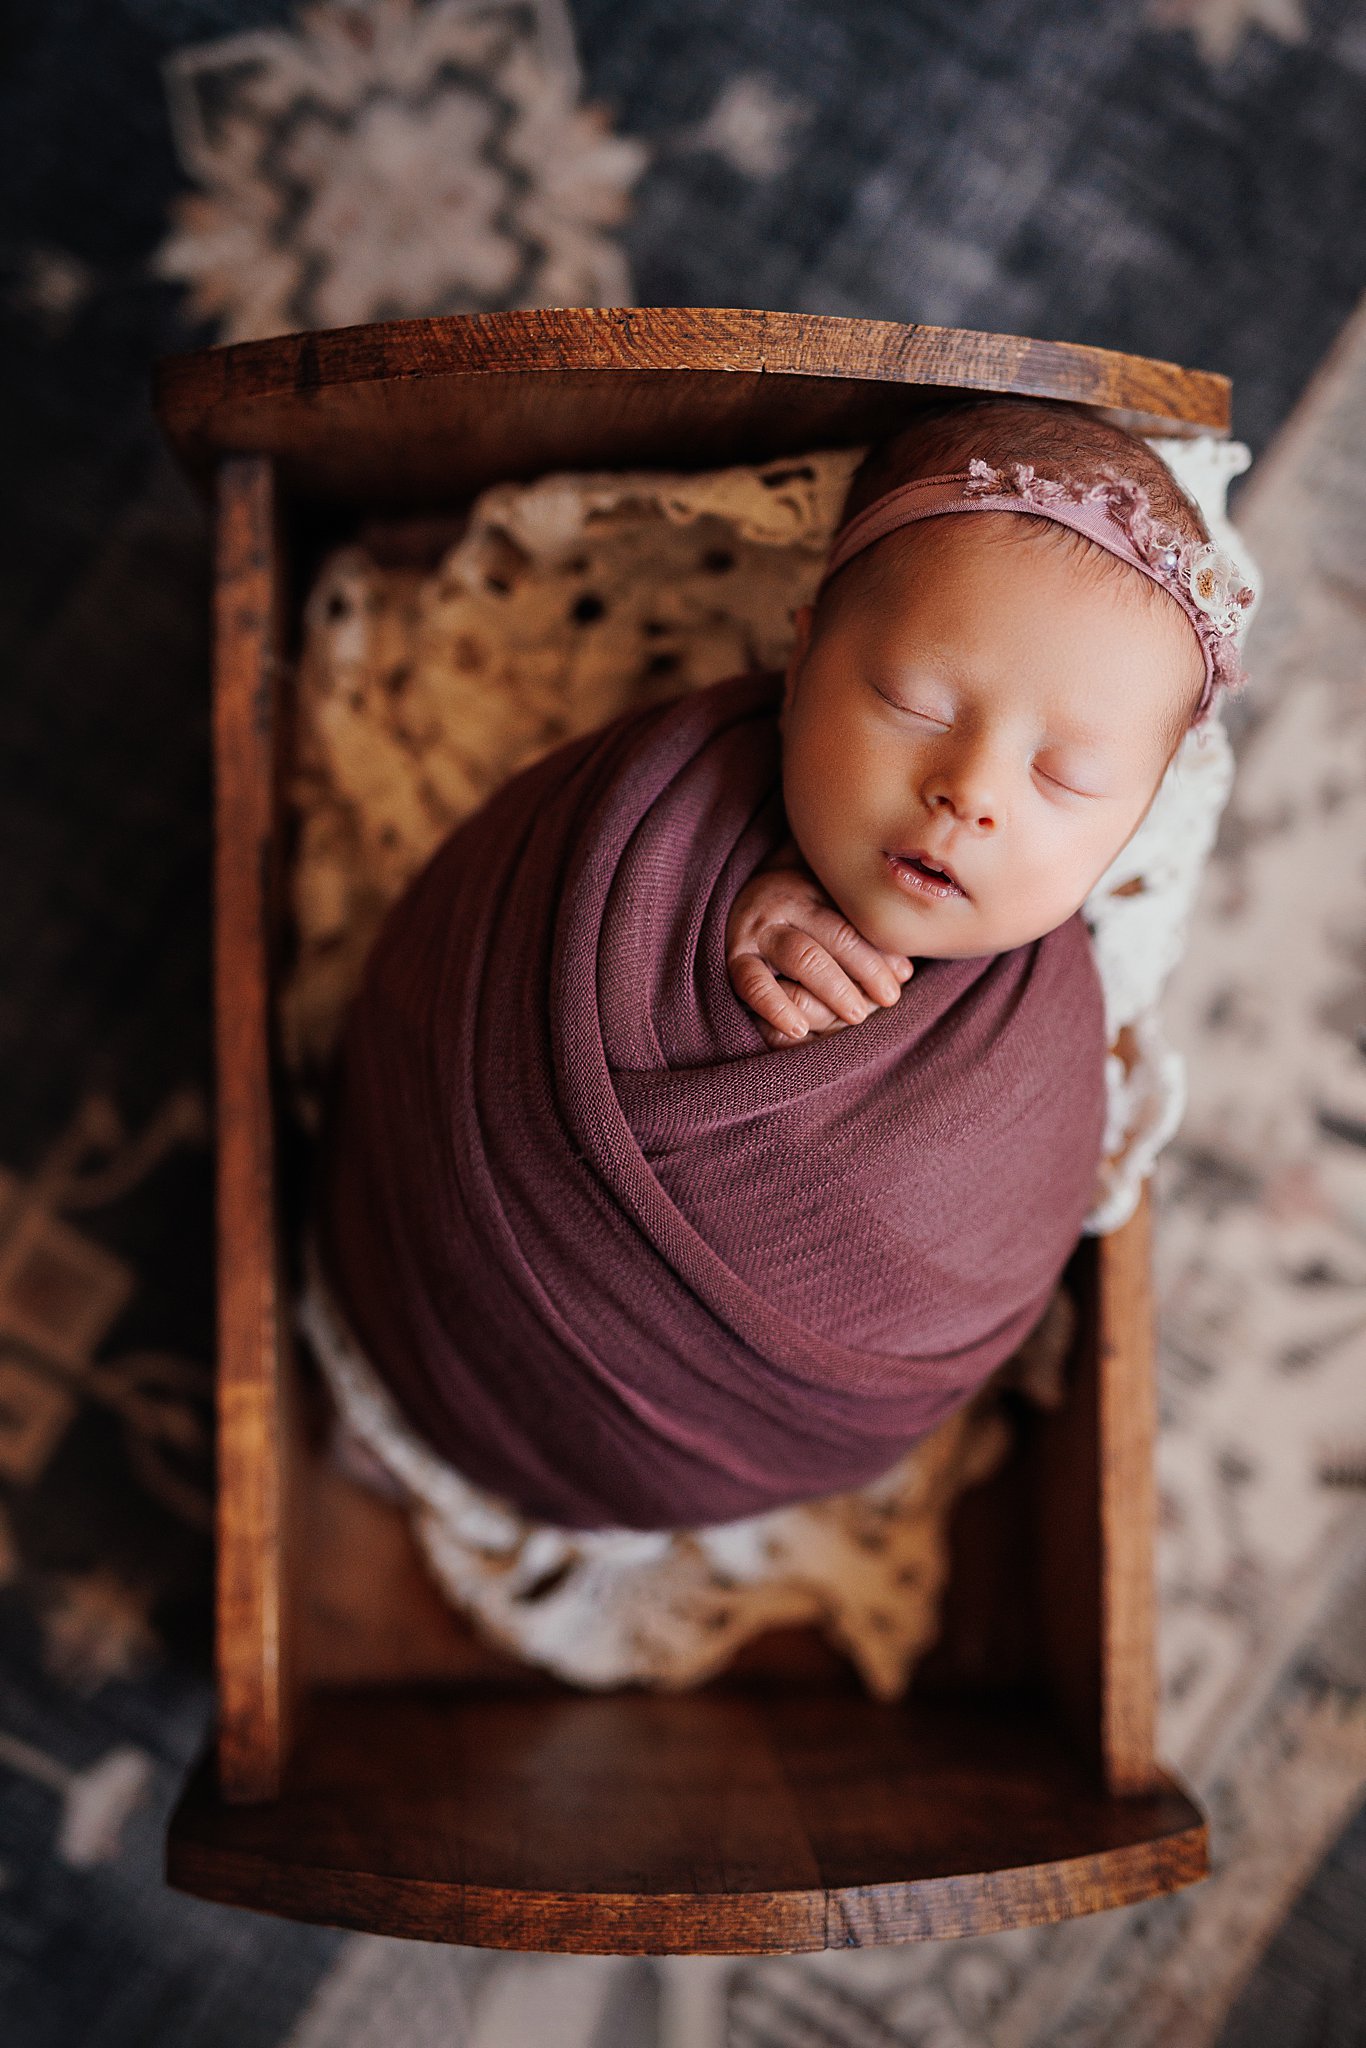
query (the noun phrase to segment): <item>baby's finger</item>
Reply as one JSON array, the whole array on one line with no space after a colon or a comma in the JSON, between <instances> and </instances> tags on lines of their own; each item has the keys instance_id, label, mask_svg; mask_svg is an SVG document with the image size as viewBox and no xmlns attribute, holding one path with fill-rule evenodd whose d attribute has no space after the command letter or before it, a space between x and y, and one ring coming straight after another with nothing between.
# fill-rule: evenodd
<instances>
[{"instance_id":1,"label":"baby's finger","mask_svg":"<svg viewBox=\"0 0 1366 2048\"><path fill-rule=\"evenodd\" d=\"M777 981L780 989L798 1009L810 1030L824 1030L836 1026L844 1027L848 1020L840 1017L817 995L801 984L788 981L780 976Z\"/></svg>"},{"instance_id":2,"label":"baby's finger","mask_svg":"<svg viewBox=\"0 0 1366 2048\"><path fill-rule=\"evenodd\" d=\"M889 1007L898 1000L901 986L914 970L908 956L886 954L864 937L850 921L832 909L817 913L819 937L826 948L848 975L875 1001ZM905 973L897 972L897 962L904 962Z\"/></svg>"},{"instance_id":3,"label":"baby's finger","mask_svg":"<svg viewBox=\"0 0 1366 2048\"><path fill-rule=\"evenodd\" d=\"M738 950L729 957L727 965L736 995L762 1022L766 1022L787 1038L797 1040L807 1036L808 1026L800 1011L783 989L765 961L756 953Z\"/></svg>"},{"instance_id":4,"label":"baby's finger","mask_svg":"<svg viewBox=\"0 0 1366 2048\"><path fill-rule=\"evenodd\" d=\"M838 1018L828 1029L810 1032L800 1040L779 1031L764 1021L756 1018L756 1025L768 1045L773 1048L810 1043L813 1038L828 1036L852 1028Z\"/></svg>"},{"instance_id":5,"label":"baby's finger","mask_svg":"<svg viewBox=\"0 0 1366 2048\"><path fill-rule=\"evenodd\" d=\"M780 979L779 985L801 1011L809 1026L808 1036L824 1036L849 1027L845 1020L840 1018L808 990L797 984L786 983ZM759 1019L758 1026L768 1045L774 1047L802 1042Z\"/></svg>"},{"instance_id":6,"label":"baby's finger","mask_svg":"<svg viewBox=\"0 0 1366 2048\"><path fill-rule=\"evenodd\" d=\"M821 999L845 1022L858 1023L869 1015L873 1005L821 943L808 932L785 924L769 934L766 947L767 959L786 976Z\"/></svg>"}]
</instances>

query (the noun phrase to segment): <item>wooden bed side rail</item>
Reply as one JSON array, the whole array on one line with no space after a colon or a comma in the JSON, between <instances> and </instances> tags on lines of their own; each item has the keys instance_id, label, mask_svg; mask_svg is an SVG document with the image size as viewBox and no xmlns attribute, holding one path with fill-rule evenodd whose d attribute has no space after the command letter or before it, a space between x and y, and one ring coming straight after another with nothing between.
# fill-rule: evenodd
<instances>
[{"instance_id":1,"label":"wooden bed side rail","mask_svg":"<svg viewBox=\"0 0 1366 2048\"><path fill-rule=\"evenodd\" d=\"M217 1641L220 1784L226 1799L268 1799L277 1792L289 1737L291 1681L286 1584L291 1361L278 1244L271 1040L271 987L279 897L276 742L284 623L284 564L275 473L269 456L225 457L218 473L213 694L215 778L215 899L214 996L217 1077L218 1477Z\"/></svg>"},{"instance_id":2,"label":"wooden bed side rail","mask_svg":"<svg viewBox=\"0 0 1366 2048\"><path fill-rule=\"evenodd\" d=\"M1150 1201L1146 1186L1135 1213L1117 1231L1085 1239L1075 1269L1078 1327L1066 1401L1045 1420L1035 1471L1034 1520L1037 1546L1040 1654L1047 1683L1079 1745L1112 1795L1153 1791L1164 1782L1155 1757L1156 1673L1153 1549L1155 1530L1155 1348L1150 1275Z\"/></svg>"},{"instance_id":3,"label":"wooden bed side rail","mask_svg":"<svg viewBox=\"0 0 1366 2048\"><path fill-rule=\"evenodd\" d=\"M1149 1792L1162 1782L1156 1759L1157 1684L1155 1551L1157 1530L1156 1445L1157 1415L1157 1351L1152 1274L1151 1195L1146 1181L1136 1210L1124 1226L1098 1239L1097 1317L1101 1591L1101 1735L1103 1767L1108 1789L1114 1793Z\"/></svg>"}]
</instances>

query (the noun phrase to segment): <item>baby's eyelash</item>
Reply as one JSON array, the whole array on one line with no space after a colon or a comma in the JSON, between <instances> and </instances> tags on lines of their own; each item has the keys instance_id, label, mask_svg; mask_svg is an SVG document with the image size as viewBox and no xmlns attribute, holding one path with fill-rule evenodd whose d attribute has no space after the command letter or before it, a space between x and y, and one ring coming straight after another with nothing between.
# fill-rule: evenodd
<instances>
[{"instance_id":1,"label":"baby's eyelash","mask_svg":"<svg viewBox=\"0 0 1366 2048\"><path fill-rule=\"evenodd\" d=\"M1094 797L1097 793L1078 789L1049 774L1040 768L1038 772L1057 787L1071 794L1084 798Z\"/></svg>"},{"instance_id":2,"label":"baby's eyelash","mask_svg":"<svg viewBox=\"0 0 1366 2048\"><path fill-rule=\"evenodd\" d=\"M908 715L916 716L947 729L950 721L901 703L873 685L876 694L891 707Z\"/></svg>"}]
</instances>

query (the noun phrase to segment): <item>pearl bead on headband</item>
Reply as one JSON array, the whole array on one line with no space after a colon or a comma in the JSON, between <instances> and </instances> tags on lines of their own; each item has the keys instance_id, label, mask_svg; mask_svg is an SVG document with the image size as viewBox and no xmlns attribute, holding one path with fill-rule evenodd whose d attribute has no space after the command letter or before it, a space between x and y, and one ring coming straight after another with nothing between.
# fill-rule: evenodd
<instances>
[{"instance_id":1,"label":"pearl bead on headband","mask_svg":"<svg viewBox=\"0 0 1366 2048\"><path fill-rule=\"evenodd\" d=\"M1201 724L1210 709L1216 687L1236 689L1247 680L1239 662L1237 637L1242 613L1255 600L1235 562L1215 545L1183 538L1176 529L1154 517L1143 486L1106 468L1092 484L1038 476L1032 466L1020 463L998 469L975 457L965 471L912 480L881 496L835 533L816 597L846 562L903 525L948 513L1003 510L1050 519L1082 534L1165 589L1187 614L1199 640L1205 664L1205 684L1191 724Z\"/></svg>"}]
</instances>

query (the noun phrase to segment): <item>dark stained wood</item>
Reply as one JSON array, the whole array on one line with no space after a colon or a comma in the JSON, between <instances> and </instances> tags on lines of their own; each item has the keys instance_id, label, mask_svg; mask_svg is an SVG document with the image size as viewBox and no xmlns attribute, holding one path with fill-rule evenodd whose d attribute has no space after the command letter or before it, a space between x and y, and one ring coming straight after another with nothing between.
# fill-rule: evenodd
<instances>
[{"instance_id":1,"label":"dark stained wood","mask_svg":"<svg viewBox=\"0 0 1366 2048\"><path fill-rule=\"evenodd\" d=\"M419 1556L406 1512L342 1476L319 1446L310 1446L301 1458L295 1482L304 1497L297 1619L300 1679L311 1688L342 1685L378 1685L494 1677L512 1685L539 1684L540 1675L486 1641L444 1600Z\"/></svg>"},{"instance_id":2,"label":"dark stained wood","mask_svg":"<svg viewBox=\"0 0 1366 2048\"><path fill-rule=\"evenodd\" d=\"M1098 1254L1077 1276L1080 1318L1078 1353L1070 1365L1067 1400L1040 1431L1029 1526L1038 1561L1038 1607L1039 1647L1049 1689L1079 1754L1085 1755L1099 1778L1106 1768L1102 1731L1103 1557L1100 1535L1099 1347L1101 1272Z\"/></svg>"},{"instance_id":3,"label":"dark stained wood","mask_svg":"<svg viewBox=\"0 0 1366 2048\"><path fill-rule=\"evenodd\" d=\"M1157 1520L1156 1461L1156 1338L1152 1284L1150 1184L1145 1182L1136 1211L1127 1224L1099 1240L1098 1339L1101 1626L1101 1744L1106 1783L1116 1793L1145 1792L1156 1780L1157 1665L1155 1555Z\"/></svg>"},{"instance_id":4,"label":"dark stained wood","mask_svg":"<svg viewBox=\"0 0 1366 2048\"><path fill-rule=\"evenodd\" d=\"M207 1772L191 1784L175 1821L168 1870L172 1883L206 1897L396 1935L496 1947L583 1952L767 1953L975 1934L1109 1908L1198 1880L1206 1871L1205 1827L1190 1801L1170 1784L1128 1802L1106 1798L1060 1740L1050 1718L1028 1702L900 1708L816 1693L747 1691L737 1686L679 1699L630 1694L530 1697L486 1686L455 1693L319 1694L278 1804L234 1809L217 1800Z\"/></svg>"},{"instance_id":5,"label":"dark stained wood","mask_svg":"<svg viewBox=\"0 0 1366 2048\"><path fill-rule=\"evenodd\" d=\"M999 1470L958 1497L949 1522L949 1573L940 1598L938 1639L917 1662L913 1683L916 1693L958 1694L1037 1686L1044 1680L1040 1646L1041 1584L1031 1529L1041 1420L1018 1400L1007 1407L1007 1420L1015 1442ZM1082 1246L1082 1256L1093 1256L1091 1247Z\"/></svg>"},{"instance_id":6,"label":"dark stained wood","mask_svg":"<svg viewBox=\"0 0 1366 2048\"><path fill-rule=\"evenodd\" d=\"M218 496L214 676L215 822L215 1008L217 1103L218 1375L217 1631L221 1778L226 1797L260 1800L275 1793L289 1730L291 1674L288 1654L289 1334L282 1307L270 1023L274 935L280 913L276 821L278 774L276 683L282 646L284 598L281 535L270 459L245 455L223 463Z\"/></svg>"},{"instance_id":7,"label":"dark stained wood","mask_svg":"<svg viewBox=\"0 0 1366 2048\"><path fill-rule=\"evenodd\" d=\"M155 401L163 428L188 468L205 486L225 452L270 453L289 492L328 504L401 509L455 503L493 481L564 469L646 465L697 468L869 441L902 425L925 398L947 391L1009 392L1089 404L1141 431L1177 434L1229 430L1229 386L1223 377L1091 347L961 330L748 309L564 308L398 321L270 339L164 358L155 369Z\"/></svg>"},{"instance_id":8,"label":"dark stained wood","mask_svg":"<svg viewBox=\"0 0 1366 2048\"><path fill-rule=\"evenodd\" d=\"M1134 1215L1118 1230L1097 1239L1094 1267L1076 1269L1083 1296L1079 1344L1066 1405L1046 1420L1034 1473L1042 1651L1050 1684L1078 1744L1091 1754L1108 1788L1117 1795L1147 1791L1161 1778L1155 1754L1157 1697L1155 1578L1155 1335L1150 1277L1151 1239L1150 1194L1146 1185Z\"/></svg>"}]
</instances>

